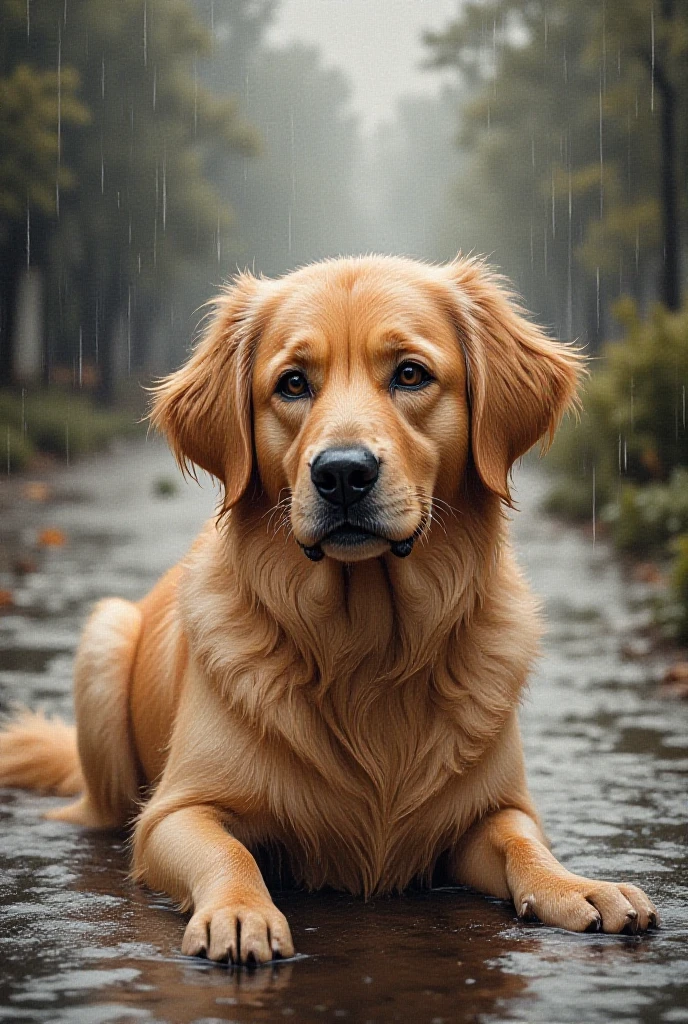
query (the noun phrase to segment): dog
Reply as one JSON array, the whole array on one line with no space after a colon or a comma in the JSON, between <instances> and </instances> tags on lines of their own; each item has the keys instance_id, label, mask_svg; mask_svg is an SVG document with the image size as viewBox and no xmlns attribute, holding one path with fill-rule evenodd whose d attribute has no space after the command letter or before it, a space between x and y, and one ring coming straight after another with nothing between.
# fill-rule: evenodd
<instances>
[{"instance_id":1,"label":"dog","mask_svg":"<svg viewBox=\"0 0 688 1024\"><path fill-rule=\"evenodd\" d=\"M0 736L0 783L76 795L78 800L50 814L54 819L96 829L133 825L133 875L152 890L168 893L189 916L181 952L239 964L257 964L294 954L288 923L271 898L256 858L285 863L294 882L313 890L326 886L365 896L402 890L436 875L514 903L518 916L575 931L638 932L658 925L657 910L640 888L574 876L551 854L527 787L517 712L541 633L538 607L513 559L505 518L512 465L539 440L548 444L563 413L574 404L584 361L577 349L551 340L528 319L500 279L481 260L460 258L440 267L399 257L340 258L307 266L274 281L242 272L218 298L208 329L187 363L156 386L151 416L186 471L205 470L222 484L221 507L184 558L137 604L114 598L99 603L85 629L75 662L76 729L26 712Z\"/></svg>"}]
</instances>

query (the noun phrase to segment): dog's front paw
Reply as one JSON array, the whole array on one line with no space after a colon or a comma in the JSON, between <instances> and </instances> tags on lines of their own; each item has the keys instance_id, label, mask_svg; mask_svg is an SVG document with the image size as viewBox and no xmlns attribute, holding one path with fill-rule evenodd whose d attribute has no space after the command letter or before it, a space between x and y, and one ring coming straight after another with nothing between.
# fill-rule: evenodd
<instances>
[{"instance_id":1,"label":"dog's front paw","mask_svg":"<svg viewBox=\"0 0 688 1024\"><path fill-rule=\"evenodd\" d=\"M260 964L282 957L290 957L295 953L286 917L272 903L263 900L252 902L242 900L227 905L204 908L198 908L187 925L182 944L182 954L190 956L206 956L209 960L239 964Z\"/></svg>"},{"instance_id":2,"label":"dog's front paw","mask_svg":"<svg viewBox=\"0 0 688 1024\"><path fill-rule=\"evenodd\" d=\"M633 885L595 881L567 873L565 877L555 876L538 882L530 891L524 890L516 895L514 901L519 917L526 920L536 918L546 924L573 931L635 934L659 926L659 915L653 904L642 890Z\"/></svg>"}]
</instances>

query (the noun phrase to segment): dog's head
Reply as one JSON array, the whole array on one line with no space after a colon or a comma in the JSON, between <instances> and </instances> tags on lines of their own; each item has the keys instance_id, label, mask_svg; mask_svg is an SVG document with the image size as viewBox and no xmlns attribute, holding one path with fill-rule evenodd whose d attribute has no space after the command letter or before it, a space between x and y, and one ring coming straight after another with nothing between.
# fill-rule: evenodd
<instances>
[{"instance_id":1,"label":"dog's head","mask_svg":"<svg viewBox=\"0 0 688 1024\"><path fill-rule=\"evenodd\" d=\"M508 503L510 467L540 438L550 439L563 412L574 400L581 359L576 352L547 338L515 305L500 280L477 261L460 259L442 268L402 259L367 257L314 264L273 282L243 274L220 296L209 330L186 365L158 385L152 421L165 431L180 462L204 468L224 484L224 508L255 499L247 489L253 477L269 505L284 501L295 539L314 561L326 556L350 562L392 553L405 556L443 502L454 507L468 474L474 476L482 488Z\"/></svg>"}]
</instances>

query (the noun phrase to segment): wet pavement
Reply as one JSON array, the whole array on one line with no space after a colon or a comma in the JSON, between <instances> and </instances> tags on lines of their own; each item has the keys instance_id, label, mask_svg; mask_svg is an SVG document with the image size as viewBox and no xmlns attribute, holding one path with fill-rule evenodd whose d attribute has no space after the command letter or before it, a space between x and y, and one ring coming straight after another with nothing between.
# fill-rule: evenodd
<instances>
[{"instance_id":1,"label":"wet pavement","mask_svg":"<svg viewBox=\"0 0 688 1024\"><path fill-rule=\"evenodd\" d=\"M529 467L517 475L521 513L516 519L516 540L528 575L544 601L550 626L542 659L521 716L531 785L558 857L578 873L639 883L659 906L663 923L661 931L644 937L576 935L516 921L512 907L456 888L369 901L329 894L280 893L275 900L290 920L300 958L249 972L180 957L184 921L167 902L129 883L126 837L91 834L43 820L42 811L60 801L8 790L0 791L0 1021L94 1024L137 1021L156 1022L360 1021L459 1022L688 1022L688 878L686 873L688 733L688 703L659 697L656 681L663 668L655 656L644 657L637 635L648 620L642 586L624 580L603 544L544 519L536 510L546 481ZM21 701L71 718L71 665L80 629L93 600L110 593L137 599L184 551L213 505L213 491L182 483L165 448L150 442L124 445L105 458L81 463L48 478L53 494L12 481L0 486L0 598L13 604L0 610L0 709ZM172 480L177 492L162 497Z\"/></svg>"}]
</instances>

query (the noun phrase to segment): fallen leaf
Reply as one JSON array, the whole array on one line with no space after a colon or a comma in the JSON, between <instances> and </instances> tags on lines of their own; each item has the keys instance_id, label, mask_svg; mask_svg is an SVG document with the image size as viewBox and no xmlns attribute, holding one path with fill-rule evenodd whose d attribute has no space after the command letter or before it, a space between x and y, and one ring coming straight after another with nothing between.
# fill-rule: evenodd
<instances>
[{"instance_id":1,"label":"fallen leaf","mask_svg":"<svg viewBox=\"0 0 688 1024\"><path fill-rule=\"evenodd\" d=\"M667 684L688 682L688 662L684 661L680 661L673 664L664 672L663 683Z\"/></svg>"},{"instance_id":2,"label":"fallen leaf","mask_svg":"<svg viewBox=\"0 0 688 1024\"><path fill-rule=\"evenodd\" d=\"M46 528L41 531L38 536L38 545L44 547L62 547L68 542L65 534L62 530L55 528Z\"/></svg>"},{"instance_id":3,"label":"fallen leaf","mask_svg":"<svg viewBox=\"0 0 688 1024\"><path fill-rule=\"evenodd\" d=\"M13 595L11 591L6 589L0 589L0 608L6 608L14 606L14 599Z\"/></svg>"},{"instance_id":4,"label":"fallen leaf","mask_svg":"<svg viewBox=\"0 0 688 1024\"><path fill-rule=\"evenodd\" d=\"M37 572L38 570L38 563L33 558L26 556L16 557L13 563L13 569L16 575L21 576Z\"/></svg>"},{"instance_id":5,"label":"fallen leaf","mask_svg":"<svg viewBox=\"0 0 688 1024\"><path fill-rule=\"evenodd\" d=\"M39 481L30 481L25 483L22 489L22 493L23 497L31 501L40 502L45 502L51 495L51 488L47 483Z\"/></svg>"}]
</instances>

